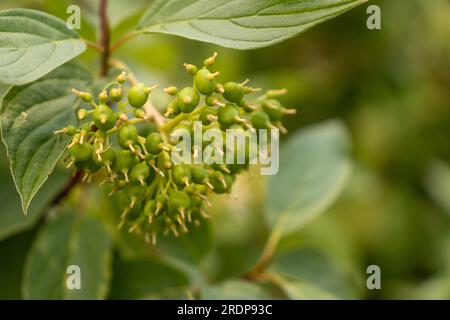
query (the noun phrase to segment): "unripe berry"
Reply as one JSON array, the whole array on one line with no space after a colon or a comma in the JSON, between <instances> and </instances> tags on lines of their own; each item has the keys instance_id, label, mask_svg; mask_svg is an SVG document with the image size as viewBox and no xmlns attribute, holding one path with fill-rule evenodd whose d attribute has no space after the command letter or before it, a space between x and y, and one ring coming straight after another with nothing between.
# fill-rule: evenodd
<instances>
[{"instance_id":1,"label":"unripe berry","mask_svg":"<svg viewBox=\"0 0 450 320\"><path fill-rule=\"evenodd\" d=\"M211 122L215 121L219 118L216 115L213 111L209 109L205 109L200 115L199 118L203 125L207 126L207 125L211 124Z\"/></svg>"},{"instance_id":2,"label":"unripe berry","mask_svg":"<svg viewBox=\"0 0 450 320\"><path fill-rule=\"evenodd\" d=\"M114 163L114 170L121 173L128 173L131 167L135 166L134 165L138 160L138 158L131 151L127 150L119 150L117 154Z\"/></svg>"},{"instance_id":3,"label":"unripe berry","mask_svg":"<svg viewBox=\"0 0 450 320\"><path fill-rule=\"evenodd\" d=\"M227 104L227 105L223 107L219 107L217 111L218 121L223 127L228 128L235 124L237 119L239 118L239 108L236 106L232 104Z\"/></svg>"},{"instance_id":4,"label":"unripe berry","mask_svg":"<svg viewBox=\"0 0 450 320\"><path fill-rule=\"evenodd\" d=\"M137 128L133 125L124 125L118 132L118 133L117 137L119 146L124 149L128 149L135 144L137 140L138 134Z\"/></svg>"},{"instance_id":5,"label":"unripe berry","mask_svg":"<svg viewBox=\"0 0 450 320\"><path fill-rule=\"evenodd\" d=\"M189 196L186 192L180 191L172 191L169 195L168 204L169 208L174 211L189 209L191 205L191 201Z\"/></svg>"},{"instance_id":6,"label":"unripe berry","mask_svg":"<svg viewBox=\"0 0 450 320\"><path fill-rule=\"evenodd\" d=\"M156 132L152 132L154 133L150 133L146 139L145 143L145 147L148 152L153 155L159 155L163 149L163 144L164 142L162 137L160 133Z\"/></svg>"},{"instance_id":7,"label":"unripe berry","mask_svg":"<svg viewBox=\"0 0 450 320\"><path fill-rule=\"evenodd\" d=\"M230 102L238 104L243 98L244 97L244 93L242 85L238 83L234 82L229 82L224 84L224 90L223 94L224 98Z\"/></svg>"},{"instance_id":8,"label":"unripe berry","mask_svg":"<svg viewBox=\"0 0 450 320\"><path fill-rule=\"evenodd\" d=\"M191 167L191 173L192 181L197 184L205 184L208 180L208 172L204 167L200 166L195 166Z\"/></svg>"},{"instance_id":9,"label":"unripe berry","mask_svg":"<svg viewBox=\"0 0 450 320\"><path fill-rule=\"evenodd\" d=\"M117 102L121 100L122 98L122 89L120 88L114 88L110 90L110 97L112 101Z\"/></svg>"},{"instance_id":10,"label":"unripe berry","mask_svg":"<svg viewBox=\"0 0 450 320\"><path fill-rule=\"evenodd\" d=\"M115 114L110 107L104 104L100 104L94 111L93 115L93 119L95 124L97 128L103 131L107 131L111 129L115 126L116 119L116 115Z\"/></svg>"},{"instance_id":11,"label":"unripe berry","mask_svg":"<svg viewBox=\"0 0 450 320\"><path fill-rule=\"evenodd\" d=\"M89 158L88 160L80 162L76 162L75 165L81 169L86 173L91 174L96 172L101 168L98 164L94 162L92 158Z\"/></svg>"},{"instance_id":12,"label":"unripe berry","mask_svg":"<svg viewBox=\"0 0 450 320\"><path fill-rule=\"evenodd\" d=\"M222 94L218 93L212 93L205 98L205 103L209 106L214 106L225 105L221 102L223 99L223 98Z\"/></svg>"},{"instance_id":13,"label":"unripe berry","mask_svg":"<svg viewBox=\"0 0 450 320\"><path fill-rule=\"evenodd\" d=\"M216 91L215 90L217 82L216 82L215 78L217 74L212 74L208 69L204 68L202 68L195 74L194 79L195 86L200 93L204 95L209 95Z\"/></svg>"},{"instance_id":14,"label":"unripe berry","mask_svg":"<svg viewBox=\"0 0 450 320\"><path fill-rule=\"evenodd\" d=\"M283 109L284 109L278 100L271 99L263 102L262 105L264 112L269 116L270 120L275 122L281 120L284 114Z\"/></svg>"},{"instance_id":15,"label":"unripe berry","mask_svg":"<svg viewBox=\"0 0 450 320\"><path fill-rule=\"evenodd\" d=\"M213 187L214 187L213 192L218 194L229 193L231 190L232 185L234 181L234 180L233 176L229 174L225 174L219 171L215 171L214 173L210 175L210 182Z\"/></svg>"},{"instance_id":16,"label":"unripe berry","mask_svg":"<svg viewBox=\"0 0 450 320\"><path fill-rule=\"evenodd\" d=\"M252 113L250 117L250 120L254 128L259 129L264 129L270 127L270 119L268 115L263 111L256 111Z\"/></svg>"},{"instance_id":17,"label":"unripe berry","mask_svg":"<svg viewBox=\"0 0 450 320\"><path fill-rule=\"evenodd\" d=\"M139 84L130 88L128 92L128 101L131 106L136 108L140 108L141 107L147 102L151 88L145 87L145 85L143 84Z\"/></svg>"},{"instance_id":18,"label":"unripe berry","mask_svg":"<svg viewBox=\"0 0 450 320\"><path fill-rule=\"evenodd\" d=\"M172 173L172 176L174 183L180 187L184 187L184 186L188 185L191 178L191 172L188 166L181 164L182 165L178 165L174 166Z\"/></svg>"},{"instance_id":19,"label":"unripe berry","mask_svg":"<svg viewBox=\"0 0 450 320\"><path fill-rule=\"evenodd\" d=\"M149 176L150 172L150 169L148 165L144 162L140 162L132 167L130 171L129 176L130 181L135 181L140 182L143 186L145 179Z\"/></svg>"},{"instance_id":20,"label":"unripe berry","mask_svg":"<svg viewBox=\"0 0 450 320\"><path fill-rule=\"evenodd\" d=\"M86 144L74 144L70 149L69 147L69 152L73 161L80 162L86 161L90 159L92 154L93 149L92 145Z\"/></svg>"},{"instance_id":21,"label":"unripe berry","mask_svg":"<svg viewBox=\"0 0 450 320\"><path fill-rule=\"evenodd\" d=\"M177 97L177 103L182 113L188 113L192 112L199 103L200 99L200 97L198 93L194 88L190 87L187 87L178 92Z\"/></svg>"},{"instance_id":22,"label":"unripe berry","mask_svg":"<svg viewBox=\"0 0 450 320\"><path fill-rule=\"evenodd\" d=\"M108 166L112 165L116 157L116 153L114 149L111 147L104 150L102 151L98 149L94 150L92 155L93 161L99 165L103 165Z\"/></svg>"},{"instance_id":23,"label":"unripe berry","mask_svg":"<svg viewBox=\"0 0 450 320\"><path fill-rule=\"evenodd\" d=\"M158 155L157 159L157 163L158 167L166 169L166 170L172 168L173 164L171 157L168 152L164 151L163 151Z\"/></svg>"},{"instance_id":24,"label":"unripe berry","mask_svg":"<svg viewBox=\"0 0 450 320\"><path fill-rule=\"evenodd\" d=\"M147 116L146 111L142 108L137 108L139 109L135 109L134 114L135 117L138 118L144 119L148 117Z\"/></svg>"},{"instance_id":25,"label":"unripe berry","mask_svg":"<svg viewBox=\"0 0 450 320\"><path fill-rule=\"evenodd\" d=\"M141 185L142 184L136 183L129 183L125 188L125 192L127 195L131 202L130 207L134 207L134 204L137 203L137 200L140 200L145 196L146 188Z\"/></svg>"},{"instance_id":26,"label":"unripe berry","mask_svg":"<svg viewBox=\"0 0 450 320\"><path fill-rule=\"evenodd\" d=\"M164 114L166 117L175 116L179 114L180 114L180 109L178 105L177 99L175 99L168 104L165 114Z\"/></svg>"}]
</instances>

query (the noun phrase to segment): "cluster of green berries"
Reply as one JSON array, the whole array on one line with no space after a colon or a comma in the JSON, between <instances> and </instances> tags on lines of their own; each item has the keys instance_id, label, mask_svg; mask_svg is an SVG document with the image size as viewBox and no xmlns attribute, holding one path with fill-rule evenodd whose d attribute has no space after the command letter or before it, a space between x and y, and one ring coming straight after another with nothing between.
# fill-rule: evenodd
<instances>
[{"instance_id":1,"label":"cluster of green berries","mask_svg":"<svg viewBox=\"0 0 450 320\"><path fill-rule=\"evenodd\" d=\"M82 124L78 127L69 126L55 133L70 135L72 139L68 146L68 167L72 166L83 173L83 181L90 182L92 176L101 171L107 178L100 184L107 183L111 185L111 195L121 209L119 228L127 227L128 231L143 234L148 241L155 242L158 234L172 233L177 236L188 231L191 225L199 225L203 219L209 217L206 208L210 206L208 195L212 192L218 194L229 193L235 180L236 174L247 168L250 160L246 151L245 164L175 164L172 160L172 153L176 148L177 141L171 140L171 133L181 128L193 133L194 129L193 122L199 120L204 128L218 128L224 132L229 128L238 128L245 130L276 128L285 131L281 123L283 116L296 111L284 108L276 98L279 94L284 94L286 90L272 90L250 102L246 99L246 95L260 90L247 86L248 80L242 83L228 82L223 84L216 81L219 73L209 71L215 61L217 54L205 60L202 68L189 64L185 64L186 71L193 77L193 86L179 90L175 87L169 87L163 90L173 98L165 110L165 123L156 123L156 130L144 135L140 135L139 124L151 124L155 122L146 110L150 93L157 87L148 87L143 84L132 84L125 93L125 85L129 81L126 73L122 72L115 81L107 85L95 100L92 93L72 90L89 108L82 108L77 111L77 115Z\"/></svg>"}]
</instances>

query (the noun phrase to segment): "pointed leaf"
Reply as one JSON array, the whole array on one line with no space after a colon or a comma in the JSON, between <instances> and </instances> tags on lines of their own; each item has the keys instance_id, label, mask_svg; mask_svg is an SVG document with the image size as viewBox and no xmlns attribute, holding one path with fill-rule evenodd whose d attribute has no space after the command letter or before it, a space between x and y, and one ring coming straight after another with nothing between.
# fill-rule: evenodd
<instances>
[{"instance_id":1,"label":"pointed leaf","mask_svg":"<svg viewBox=\"0 0 450 320\"><path fill-rule=\"evenodd\" d=\"M85 70L73 64L67 64L57 69L43 78L24 86L15 86L9 89L3 99L0 110L0 120L2 139L7 149L12 175L17 189L21 198L24 212L26 212L32 199L52 171L57 161L63 153L69 138L64 136L54 134L55 131L77 122L75 110L79 103L77 97L70 92L71 87L84 88L90 83L90 76Z\"/></svg>"},{"instance_id":2,"label":"pointed leaf","mask_svg":"<svg viewBox=\"0 0 450 320\"><path fill-rule=\"evenodd\" d=\"M226 47L240 49L253 49L276 44L292 37L316 25L343 13L367 0L319 0L303 1L281 0L261 0L257 1L235 0L156 0L151 5L140 21L139 29L147 33L163 33L176 35L196 40L213 43Z\"/></svg>"},{"instance_id":3,"label":"pointed leaf","mask_svg":"<svg viewBox=\"0 0 450 320\"><path fill-rule=\"evenodd\" d=\"M27 9L0 10L0 82L18 85L26 84L40 78L54 69L82 53L86 48L85 44L73 30L68 29L66 23L60 19L46 13L40 11Z\"/></svg>"}]
</instances>

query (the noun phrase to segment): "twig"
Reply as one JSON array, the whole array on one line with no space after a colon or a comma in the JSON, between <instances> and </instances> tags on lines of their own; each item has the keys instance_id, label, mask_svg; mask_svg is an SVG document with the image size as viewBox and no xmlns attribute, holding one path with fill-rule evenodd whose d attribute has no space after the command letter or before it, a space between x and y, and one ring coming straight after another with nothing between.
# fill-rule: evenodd
<instances>
[{"instance_id":1,"label":"twig","mask_svg":"<svg viewBox=\"0 0 450 320\"><path fill-rule=\"evenodd\" d=\"M134 37L142 33L140 32L133 32L126 35L120 39L112 45L111 44L110 51L111 53L118 49L119 47Z\"/></svg>"},{"instance_id":2,"label":"twig","mask_svg":"<svg viewBox=\"0 0 450 320\"><path fill-rule=\"evenodd\" d=\"M108 0L100 0L99 11L100 25L100 29L99 46L103 49L100 60L101 67L100 71L100 75L103 77L107 75L109 66L108 62L110 55L110 29L107 11L108 4Z\"/></svg>"}]
</instances>

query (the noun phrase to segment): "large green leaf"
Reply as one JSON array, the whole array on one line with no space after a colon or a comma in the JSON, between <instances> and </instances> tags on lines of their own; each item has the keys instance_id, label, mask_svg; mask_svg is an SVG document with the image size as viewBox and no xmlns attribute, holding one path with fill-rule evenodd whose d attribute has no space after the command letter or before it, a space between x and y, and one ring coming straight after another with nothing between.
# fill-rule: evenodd
<instances>
[{"instance_id":1,"label":"large green leaf","mask_svg":"<svg viewBox=\"0 0 450 320\"><path fill-rule=\"evenodd\" d=\"M139 29L147 33L161 33L172 34L188 38L216 44L226 47L241 49L252 49L272 45L292 37L316 25L332 18L366 1L367 0L319 0L303 1L281 0L262 0L256 1L236 0L155 0L139 22Z\"/></svg>"},{"instance_id":2,"label":"large green leaf","mask_svg":"<svg viewBox=\"0 0 450 320\"><path fill-rule=\"evenodd\" d=\"M108 292L109 285L111 257L111 240L103 225L89 216L70 214L63 214L50 221L40 232L27 258L24 274L23 289L24 298L29 299L104 299ZM71 264L80 267L81 281L81 289L71 289L66 287L67 269Z\"/></svg>"},{"instance_id":3,"label":"large green leaf","mask_svg":"<svg viewBox=\"0 0 450 320\"><path fill-rule=\"evenodd\" d=\"M59 66L79 55L86 49L86 45L73 30L68 29L65 22L51 15L40 11L25 9L13 9L9 10L0 11L0 82L18 85L26 84L38 79Z\"/></svg>"},{"instance_id":4,"label":"large green leaf","mask_svg":"<svg viewBox=\"0 0 450 320\"><path fill-rule=\"evenodd\" d=\"M0 243L0 257L2 257L2 261L0 264L0 300L11 299L22 299L21 288L22 276L24 264L27 254L33 242L35 235L35 230L26 232L14 236L1 242Z\"/></svg>"},{"instance_id":5,"label":"large green leaf","mask_svg":"<svg viewBox=\"0 0 450 320\"><path fill-rule=\"evenodd\" d=\"M268 210L267 211L271 224L276 224L281 218L284 223L284 232L288 233L296 230L325 210L339 195L350 175L351 169L351 162L348 155L349 139L345 126L341 123L336 121L331 121L301 130L291 136L281 150L279 172L275 175L269 177L267 191Z\"/></svg>"},{"instance_id":6,"label":"large green leaf","mask_svg":"<svg viewBox=\"0 0 450 320\"><path fill-rule=\"evenodd\" d=\"M68 141L68 137L53 134L55 131L68 125L77 123L75 111L79 101L69 90L74 87L79 88L85 88L90 83L90 75L83 69L73 64L66 64L40 79L30 84L23 86L14 86L8 90L3 99L0 111L0 120L2 139L6 147L11 167L11 171L17 189L21 197L23 209L26 213L32 199L52 171L57 161L63 153Z\"/></svg>"},{"instance_id":7,"label":"large green leaf","mask_svg":"<svg viewBox=\"0 0 450 320\"><path fill-rule=\"evenodd\" d=\"M149 258L141 259L127 261L115 261L114 266L113 278L110 297L112 299L138 299L151 298L167 294L169 291L178 290L188 285L188 279L186 275L179 270L165 263Z\"/></svg>"},{"instance_id":8,"label":"large green leaf","mask_svg":"<svg viewBox=\"0 0 450 320\"><path fill-rule=\"evenodd\" d=\"M284 280L279 281L279 284L291 299L334 299L339 298L344 299L355 298L353 289L350 277L339 268L336 263L322 253L316 250L308 248L296 249L280 255L275 258L271 265L270 270L276 274L280 275Z\"/></svg>"},{"instance_id":9,"label":"large green leaf","mask_svg":"<svg viewBox=\"0 0 450 320\"><path fill-rule=\"evenodd\" d=\"M208 300L261 300L270 298L268 294L257 284L242 280L228 280L228 281L215 285L209 286L204 288L202 292L202 298Z\"/></svg>"},{"instance_id":10,"label":"large green leaf","mask_svg":"<svg viewBox=\"0 0 450 320\"><path fill-rule=\"evenodd\" d=\"M62 188L66 182L68 177L68 172L65 170L57 170L50 176L45 188L41 189L37 194L36 198L35 205L31 206L28 215L24 216L20 205L20 199L16 191L8 169L7 165L0 160L0 203L2 204L0 208L0 240L27 229L33 226L44 212L46 207ZM0 156L4 155L0 152Z\"/></svg>"}]
</instances>

